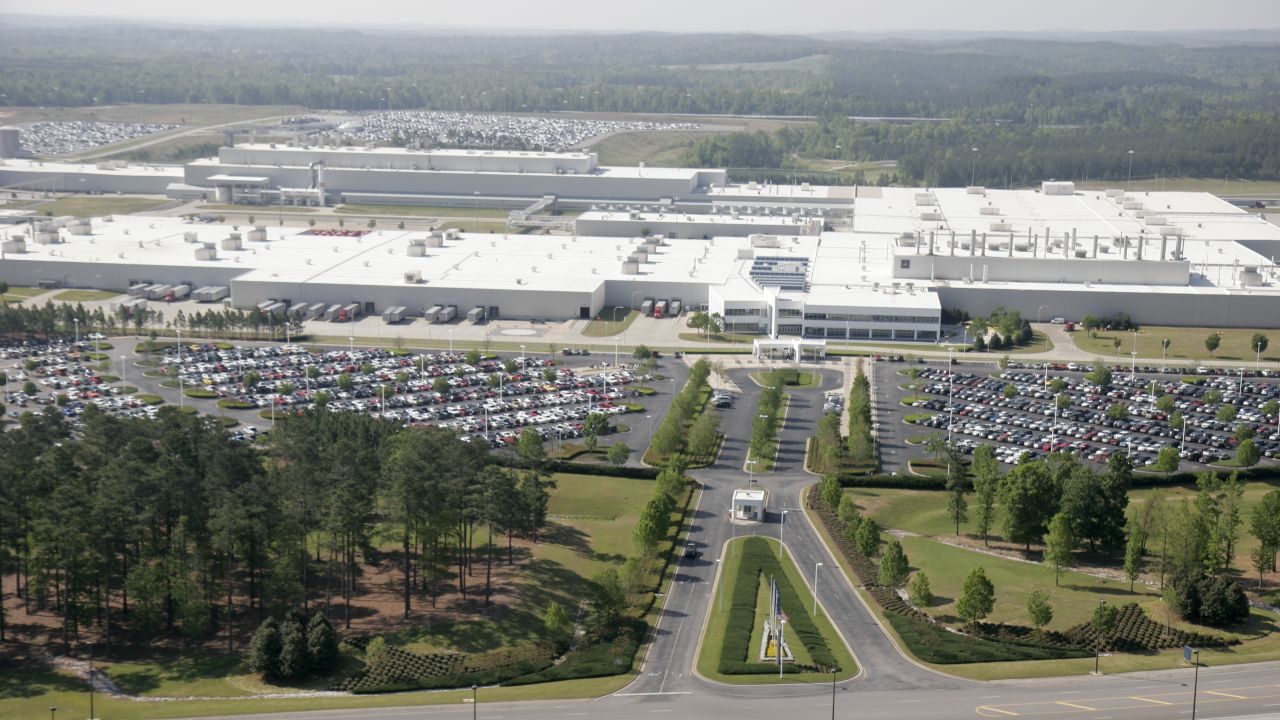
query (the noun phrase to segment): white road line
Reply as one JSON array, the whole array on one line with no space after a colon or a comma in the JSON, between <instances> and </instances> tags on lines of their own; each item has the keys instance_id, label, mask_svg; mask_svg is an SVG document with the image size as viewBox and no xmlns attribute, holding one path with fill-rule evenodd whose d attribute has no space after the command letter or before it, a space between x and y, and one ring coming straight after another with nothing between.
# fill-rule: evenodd
<instances>
[{"instance_id":1,"label":"white road line","mask_svg":"<svg viewBox=\"0 0 1280 720\"><path fill-rule=\"evenodd\" d=\"M692 694L692 691L670 691L668 692L648 692L626 693L614 693L609 697L624 697L647 696L676 695L687 695Z\"/></svg>"}]
</instances>

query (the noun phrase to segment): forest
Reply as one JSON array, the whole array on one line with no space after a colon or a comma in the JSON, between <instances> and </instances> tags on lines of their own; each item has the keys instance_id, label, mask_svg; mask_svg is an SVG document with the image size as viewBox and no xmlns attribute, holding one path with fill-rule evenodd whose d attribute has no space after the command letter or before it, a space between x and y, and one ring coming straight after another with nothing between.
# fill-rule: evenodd
<instances>
[{"instance_id":1,"label":"forest","mask_svg":"<svg viewBox=\"0 0 1280 720\"><path fill-rule=\"evenodd\" d=\"M375 532L393 531L399 550L404 613L447 592L488 604L492 563L508 561L506 546L514 535L534 539L546 521L549 476L541 463L541 443L522 443L522 458L499 467L484 450L438 428L408 429L364 415L328 412L321 406L279 422L268 445L233 441L216 418L184 414L165 406L154 419L113 417L89 407L82 431L74 434L56 410L23 414L19 427L0 434L0 575L16 579L15 593L38 611L53 611L62 623L53 636L67 646L88 631L111 653L112 645L172 637L195 642L224 637L228 651L261 620L289 609L314 610L321 604L349 628L352 596L360 561L371 552ZM483 586L469 587L467 578L479 566L485 567ZM13 619L0 612L0 641ZM487 553L481 549L482 529L488 533Z\"/></svg>"},{"instance_id":2,"label":"forest","mask_svg":"<svg viewBox=\"0 0 1280 720\"><path fill-rule=\"evenodd\" d=\"M828 118L818 127L797 127L767 142L729 138L704 140L686 153L690 163L765 171L784 167L792 152L842 160L898 160L897 182L952 186L974 180L994 187L1056 179L1118 179L1128 176L1128 150L1134 150L1134 176L1280 178L1280 143L1276 113L1280 105L1280 54L1273 45L1032 39L888 40L822 39L802 36L637 34L498 37L339 29L149 27L123 24L87 24L10 34L0 50L0 105L55 107L142 103L276 104L353 111L409 109L518 112L551 111L774 115ZM847 116L936 118L943 121L908 125L849 122ZM827 182L856 182L841 175Z\"/></svg>"}]
</instances>

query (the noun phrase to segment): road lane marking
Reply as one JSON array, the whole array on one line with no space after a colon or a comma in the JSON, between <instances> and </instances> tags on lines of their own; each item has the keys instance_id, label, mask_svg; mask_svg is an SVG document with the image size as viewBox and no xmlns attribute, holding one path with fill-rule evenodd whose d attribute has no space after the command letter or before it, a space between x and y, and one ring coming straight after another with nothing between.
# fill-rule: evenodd
<instances>
[{"instance_id":1,"label":"road lane marking","mask_svg":"<svg viewBox=\"0 0 1280 720\"><path fill-rule=\"evenodd\" d=\"M984 705L975 709L978 711L988 711L998 713L1005 716L1018 716L1018 713Z\"/></svg>"},{"instance_id":2,"label":"road lane marking","mask_svg":"<svg viewBox=\"0 0 1280 720\"><path fill-rule=\"evenodd\" d=\"M1142 701L1156 704L1166 706L1172 705L1173 703L1155 699L1137 696L1130 696L1129 700L1130 699Z\"/></svg>"},{"instance_id":3,"label":"road lane marking","mask_svg":"<svg viewBox=\"0 0 1280 720\"><path fill-rule=\"evenodd\" d=\"M1205 690L1204 693L1240 700L1247 699L1249 698L1246 696L1223 692L1210 690Z\"/></svg>"},{"instance_id":4,"label":"road lane marking","mask_svg":"<svg viewBox=\"0 0 1280 720\"><path fill-rule=\"evenodd\" d=\"M625 697L648 696L675 695L685 695L692 694L692 691L667 691L665 692L646 692L624 693L614 693L611 697Z\"/></svg>"},{"instance_id":5,"label":"road lane marking","mask_svg":"<svg viewBox=\"0 0 1280 720\"><path fill-rule=\"evenodd\" d=\"M1055 704L1082 710L1089 711L1096 711L1099 709L1093 707L1062 701L1055 701Z\"/></svg>"}]
</instances>

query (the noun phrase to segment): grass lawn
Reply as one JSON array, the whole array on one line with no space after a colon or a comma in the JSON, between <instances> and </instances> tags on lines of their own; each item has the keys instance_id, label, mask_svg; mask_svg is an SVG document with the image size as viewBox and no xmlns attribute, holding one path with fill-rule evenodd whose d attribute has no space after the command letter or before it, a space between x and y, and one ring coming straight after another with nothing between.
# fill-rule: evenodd
<instances>
[{"instance_id":1,"label":"grass lawn","mask_svg":"<svg viewBox=\"0 0 1280 720\"><path fill-rule=\"evenodd\" d=\"M96 290L68 290L54 296L53 300L61 302L86 302L101 301L116 297L122 294L116 292Z\"/></svg>"},{"instance_id":2,"label":"grass lawn","mask_svg":"<svg viewBox=\"0 0 1280 720\"><path fill-rule=\"evenodd\" d=\"M684 164L682 159L687 146L697 140L718 133L704 132L672 131L671 130L623 133L608 137L595 144L594 149L599 155L600 164L607 165L635 166L640 162L666 167L678 167Z\"/></svg>"},{"instance_id":3,"label":"grass lawn","mask_svg":"<svg viewBox=\"0 0 1280 720\"><path fill-rule=\"evenodd\" d=\"M50 214L54 216L69 215L79 217L92 217L105 215L139 213L154 209L172 202L165 198L159 198L152 196L102 196L68 195L51 201L27 204L26 208L41 214Z\"/></svg>"},{"instance_id":4,"label":"grass lawn","mask_svg":"<svg viewBox=\"0 0 1280 720\"><path fill-rule=\"evenodd\" d=\"M1139 358L1160 359L1162 354L1161 341L1166 338L1172 340L1166 356L1171 359L1193 360L1208 363L1218 360L1255 360L1255 352L1250 346L1252 335L1260 332L1270 339L1269 347L1262 355L1262 361L1280 362L1280 329L1221 329L1196 327L1145 326L1137 332L1137 350ZM1110 363L1128 361L1134 346L1134 333L1125 331L1096 331L1096 337L1091 337L1086 330L1071 333L1076 346ZM1219 333L1222 339L1219 347L1211 356L1204 344L1205 338L1213 332ZM1116 338L1121 340L1119 361L1113 343Z\"/></svg>"},{"instance_id":5,"label":"grass lawn","mask_svg":"<svg viewBox=\"0 0 1280 720\"><path fill-rule=\"evenodd\" d=\"M217 211L228 212L239 215L254 215L257 222L261 222L272 215L277 215L282 212L287 213L312 213L317 212L315 208L296 206L256 206L221 204L203 204L195 208L200 211Z\"/></svg>"},{"instance_id":6,"label":"grass lawn","mask_svg":"<svg viewBox=\"0 0 1280 720\"><path fill-rule=\"evenodd\" d=\"M640 316L639 311L616 307L600 314L593 318L582 331L582 335L588 337L612 337L626 331L636 318ZM620 309L625 311L625 315L617 311Z\"/></svg>"},{"instance_id":7,"label":"grass lawn","mask_svg":"<svg viewBox=\"0 0 1280 720\"><path fill-rule=\"evenodd\" d=\"M808 683L830 681L830 674L820 673L787 674L780 679L775 672L758 675L723 675L718 672L729 616L727 605L740 574L742 553L740 548L749 538L742 537L726 545L726 554L714 590L713 601L704 628L696 666L698 673L709 679L730 684L775 684ZM842 680L855 676L858 671L855 659L827 616L824 608L819 604L815 624L841 667L837 678ZM782 560L782 567L804 608L783 609L788 615L812 612L812 593L788 554ZM795 637L788 640L797 659L801 659L801 652ZM758 651L758 630L752 628L756 640L747 650L754 655ZM777 540L756 538L768 543L776 554L778 546ZM758 598L756 618L762 618ZM766 589L759 597L769 598Z\"/></svg>"},{"instance_id":8,"label":"grass lawn","mask_svg":"<svg viewBox=\"0 0 1280 720\"><path fill-rule=\"evenodd\" d=\"M116 720L134 720L233 715L275 712L292 712L429 705L458 705L472 698L470 688L462 690L414 692L359 696L285 699L252 699L230 697L201 701L143 702L113 699L100 694L96 696L95 710L99 716ZM80 683L61 673L40 670L6 673L6 680L11 680L22 691L0 696L0 717L19 718L44 718L52 704L69 718L87 717L88 707L87 694ZM599 697L619 690L634 679L632 674L609 677L566 681L507 688L482 688L478 695L480 703Z\"/></svg>"},{"instance_id":9,"label":"grass lawn","mask_svg":"<svg viewBox=\"0 0 1280 720\"><path fill-rule=\"evenodd\" d=\"M1054 609L1054 617L1049 629L1064 630L1087 620L1100 599L1117 604L1140 602L1157 596L1156 590L1137 584L1133 593L1129 592L1127 583L1114 582L1070 571L1061 572L1060 585L1055 586L1053 568L1045 564L1035 564L985 555L921 537L904 537L901 541L913 569L923 570L928 576L936 599L928 611L951 625L963 622L953 613L965 579L972 569L981 565L995 587L996 601L992 615L986 620L1031 626L1025 605L1027 597L1033 589L1042 589L1049 593Z\"/></svg>"},{"instance_id":10,"label":"grass lawn","mask_svg":"<svg viewBox=\"0 0 1280 720\"><path fill-rule=\"evenodd\" d=\"M785 383L785 387L812 387L819 383L821 376L815 373L807 372L798 372L795 381ZM761 372L751 373L750 377L759 385L763 387L766 385L765 373Z\"/></svg>"},{"instance_id":11,"label":"grass lawn","mask_svg":"<svg viewBox=\"0 0 1280 720\"><path fill-rule=\"evenodd\" d=\"M19 302L49 292L44 288L21 287L12 287L11 285L3 295L0 295L0 301L7 302Z\"/></svg>"},{"instance_id":12,"label":"grass lawn","mask_svg":"<svg viewBox=\"0 0 1280 720\"><path fill-rule=\"evenodd\" d=\"M1215 178L1175 177L1143 180L1135 179L1128 185L1132 192L1161 191L1207 192L1220 196L1237 196L1280 195L1280 181L1261 181ZM1097 183L1092 182L1078 186L1083 189L1096 190L1124 187L1125 183Z\"/></svg>"},{"instance_id":13,"label":"grass lawn","mask_svg":"<svg viewBox=\"0 0 1280 720\"><path fill-rule=\"evenodd\" d=\"M500 208L481 208L461 206L453 207L406 205L351 204L338 206L337 212L347 214L421 217L443 218L448 217L506 219L510 211Z\"/></svg>"},{"instance_id":14,"label":"grass lawn","mask_svg":"<svg viewBox=\"0 0 1280 720\"><path fill-rule=\"evenodd\" d=\"M1009 349L1003 349L999 351L991 351L991 354L1008 354L1013 355L1046 352L1054 349L1054 345L1045 333L1038 331L1033 331L1031 341L1024 345Z\"/></svg>"}]
</instances>

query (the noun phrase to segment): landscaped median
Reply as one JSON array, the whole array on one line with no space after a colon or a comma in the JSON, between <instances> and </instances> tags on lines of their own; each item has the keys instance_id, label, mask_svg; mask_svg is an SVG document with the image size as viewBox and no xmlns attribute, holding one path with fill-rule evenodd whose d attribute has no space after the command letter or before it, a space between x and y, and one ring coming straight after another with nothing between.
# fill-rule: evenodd
<instances>
[{"instance_id":1,"label":"landscaped median","mask_svg":"<svg viewBox=\"0 0 1280 720\"><path fill-rule=\"evenodd\" d=\"M856 661L820 606L816 617L812 614L813 598L788 554L779 559L777 541L754 536L736 539L725 546L725 554L705 625L697 665L697 672L708 679L731 684L762 684L823 682L831 679L834 666L836 679L849 679L858 673ZM783 627L784 640L794 659L783 663L783 677L775 660L761 660L764 624L770 613L770 579L777 582L781 609L787 620Z\"/></svg>"}]
</instances>

